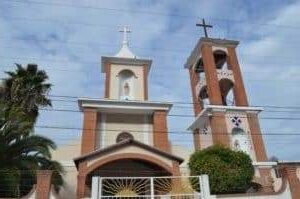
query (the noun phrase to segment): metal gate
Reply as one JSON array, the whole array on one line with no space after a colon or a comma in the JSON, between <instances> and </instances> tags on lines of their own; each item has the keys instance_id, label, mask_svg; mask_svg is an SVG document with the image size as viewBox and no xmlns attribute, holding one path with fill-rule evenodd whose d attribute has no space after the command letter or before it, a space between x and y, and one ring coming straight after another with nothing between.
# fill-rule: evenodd
<instances>
[{"instance_id":1,"label":"metal gate","mask_svg":"<svg viewBox=\"0 0 300 199\"><path fill-rule=\"evenodd\" d=\"M182 176L176 177L172 176L160 177L92 177L92 199L99 199L105 198L109 199L126 198L156 199L166 199L170 198L183 199L192 199L196 198L207 199L210 194L209 192L208 177L206 174L201 176Z\"/></svg>"}]
</instances>

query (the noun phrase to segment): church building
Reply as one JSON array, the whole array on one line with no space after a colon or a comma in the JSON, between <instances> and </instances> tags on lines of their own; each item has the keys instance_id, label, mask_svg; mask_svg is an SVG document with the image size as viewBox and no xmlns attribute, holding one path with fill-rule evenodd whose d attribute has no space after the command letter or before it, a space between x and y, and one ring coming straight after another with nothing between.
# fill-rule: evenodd
<instances>
[{"instance_id":1,"label":"church building","mask_svg":"<svg viewBox=\"0 0 300 199\"><path fill-rule=\"evenodd\" d=\"M105 84L105 99L79 99L79 106L84 115L83 128L81 144L81 155L74 159L78 171L77 196L79 198L86 196L91 184L91 178L94 174L109 177L120 176L167 176L171 175L180 176L179 166L183 161L183 159L173 154L169 143L167 117L168 113L172 107L172 104L164 102L154 102L148 101L148 76L151 70L151 66L152 60L138 57L131 52L128 45L127 34L128 30L126 26L123 31L124 35L121 50L114 56L103 56L101 59L101 71L106 75Z\"/></svg>"},{"instance_id":2,"label":"church building","mask_svg":"<svg viewBox=\"0 0 300 199\"><path fill-rule=\"evenodd\" d=\"M114 178L115 177L133 178L169 176L171 179L182 176L188 176L187 163L191 154L196 150L200 150L216 144L223 145L237 151L243 151L251 157L255 170L255 176L254 181L262 185L264 193L269 195L260 198L273 198L268 196L282 193L288 189L295 190L300 187L300 182L295 182L296 170L286 170L284 179L277 176L274 167L278 164L268 160L259 123L258 115L264 108L249 105L236 50L239 45L238 41L223 39L204 37L200 38L184 65L189 72L193 106L195 118L191 124L186 124L188 130L193 134L194 150L173 146L169 140L167 117L173 105L169 103L148 101L148 77L151 71L152 60L136 56L129 48L127 34L131 31L126 26L121 31L124 35L121 48L115 56L101 56L101 72L105 74L104 99L81 98L78 100L79 108L83 114L83 128L80 142L61 148L53 154L54 158L62 162L66 170L65 185L60 194L60 198L91 198L92 192L93 177L97 176ZM119 188L110 189L109 196L117 196L121 195ZM102 186L113 187L120 186L111 181L106 181L110 183ZM285 183L286 179L289 183L289 187ZM177 182L171 180L173 184Z\"/></svg>"}]
</instances>

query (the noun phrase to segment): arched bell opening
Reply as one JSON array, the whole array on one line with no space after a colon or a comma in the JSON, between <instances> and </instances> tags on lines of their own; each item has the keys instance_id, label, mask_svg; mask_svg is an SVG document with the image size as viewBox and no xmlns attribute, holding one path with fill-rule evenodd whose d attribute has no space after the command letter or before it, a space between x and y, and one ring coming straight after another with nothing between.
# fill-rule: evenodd
<instances>
[{"instance_id":1,"label":"arched bell opening","mask_svg":"<svg viewBox=\"0 0 300 199\"><path fill-rule=\"evenodd\" d=\"M230 69L230 67L228 63L228 56L226 52L222 50L215 50L214 52L213 50L213 55L215 63L217 69ZM200 73L200 74L204 72L204 65L202 57L196 62L194 70L196 73Z\"/></svg>"},{"instance_id":2,"label":"arched bell opening","mask_svg":"<svg viewBox=\"0 0 300 199\"><path fill-rule=\"evenodd\" d=\"M203 73L204 71L204 67L202 58L200 58L197 62L195 66L194 71L197 73Z\"/></svg>"},{"instance_id":3,"label":"arched bell opening","mask_svg":"<svg viewBox=\"0 0 300 199\"><path fill-rule=\"evenodd\" d=\"M207 90L207 86L205 86L200 90L199 95L199 101L202 107L206 105L209 105L210 103L208 94Z\"/></svg>"},{"instance_id":4,"label":"arched bell opening","mask_svg":"<svg viewBox=\"0 0 300 199\"><path fill-rule=\"evenodd\" d=\"M230 105L234 105L234 101L233 90L234 83L229 79L224 78L219 81L220 91L221 91L222 103L225 106Z\"/></svg>"},{"instance_id":5,"label":"arched bell opening","mask_svg":"<svg viewBox=\"0 0 300 199\"><path fill-rule=\"evenodd\" d=\"M91 190L92 177L97 176L102 177L102 191L101 195L106 197L112 196L116 197L129 196L136 197L146 195L150 195L151 190L150 183L150 177L168 176L172 176L172 173L159 165L145 160L139 159L134 159L129 158L125 159L121 159L106 163L97 168L88 174L86 178L86 190ZM160 190L159 187L155 187L155 190L161 194L166 194L169 190ZM167 178L165 182L167 186L171 184L171 178Z\"/></svg>"},{"instance_id":6,"label":"arched bell opening","mask_svg":"<svg viewBox=\"0 0 300 199\"><path fill-rule=\"evenodd\" d=\"M227 64L227 53L225 51L219 50L217 50L213 52L214 60L215 60L215 64L217 69L224 69L224 67L228 69Z\"/></svg>"}]
</instances>

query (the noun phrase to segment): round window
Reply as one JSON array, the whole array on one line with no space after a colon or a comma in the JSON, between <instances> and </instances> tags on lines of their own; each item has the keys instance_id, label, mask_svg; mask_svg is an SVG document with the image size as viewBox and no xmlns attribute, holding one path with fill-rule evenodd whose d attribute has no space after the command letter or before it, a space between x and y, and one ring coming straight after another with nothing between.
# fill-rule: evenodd
<instances>
[{"instance_id":1,"label":"round window","mask_svg":"<svg viewBox=\"0 0 300 199\"><path fill-rule=\"evenodd\" d=\"M125 140L132 139L133 140L134 139L132 135L130 133L126 132L123 132L121 133L117 136L116 141L117 143Z\"/></svg>"}]
</instances>

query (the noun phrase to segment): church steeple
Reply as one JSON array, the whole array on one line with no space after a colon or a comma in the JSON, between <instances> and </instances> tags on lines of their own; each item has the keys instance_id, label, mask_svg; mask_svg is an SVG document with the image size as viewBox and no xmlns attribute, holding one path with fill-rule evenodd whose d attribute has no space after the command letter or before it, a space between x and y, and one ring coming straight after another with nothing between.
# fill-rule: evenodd
<instances>
[{"instance_id":1,"label":"church steeple","mask_svg":"<svg viewBox=\"0 0 300 199\"><path fill-rule=\"evenodd\" d=\"M234 150L242 151L249 155L254 162L262 162L267 161L267 156L259 123L258 115L263 109L259 107L253 107L249 105L236 50L239 43L240 42L226 39L209 38L206 31L207 25L204 21L199 25L204 27L205 37L200 38L185 64L185 68L189 70L192 95L194 107L195 119L187 128L193 132L195 150L200 150L215 144L219 144L227 146ZM262 179L267 179L269 175L267 171L258 169L256 175ZM267 182L265 186L269 186Z\"/></svg>"},{"instance_id":2,"label":"church steeple","mask_svg":"<svg viewBox=\"0 0 300 199\"><path fill-rule=\"evenodd\" d=\"M148 76L152 62L152 60L140 58L133 54L129 47L128 35L131 31L128 26L124 26L119 32L123 33L123 39L121 48L117 54L113 56L102 56L102 72L106 73L105 90L105 98L117 100L134 100L143 101L148 99Z\"/></svg>"},{"instance_id":3,"label":"church steeple","mask_svg":"<svg viewBox=\"0 0 300 199\"><path fill-rule=\"evenodd\" d=\"M185 67L189 70L191 87L194 107L195 119L188 129L194 131L194 144L196 149L202 149L214 144L221 144L236 150L241 150L248 154L255 161L266 161L267 157L263 142L258 120L258 113L262 111L262 108L249 106L248 101L236 50L239 42L231 40L212 38L207 37L207 32L204 37L200 38L194 49L186 62ZM203 24L196 24L204 27L205 33L208 25L203 20Z\"/></svg>"},{"instance_id":4,"label":"church steeple","mask_svg":"<svg viewBox=\"0 0 300 199\"><path fill-rule=\"evenodd\" d=\"M131 51L129 48L128 34L126 33L131 33L131 29L130 31L129 26L125 26L118 31L123 33L123 38L122 45L120 50L115 56L115 57L132 58L137 58Z\"/></svg>"}]
</instances>

